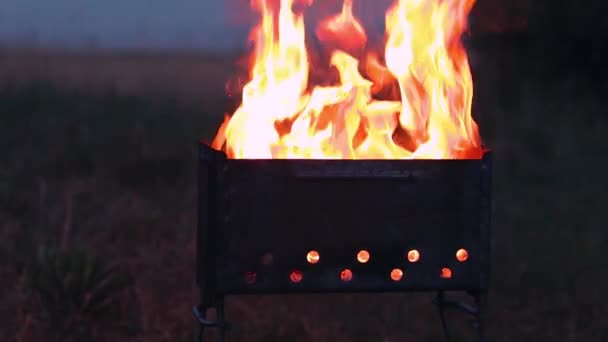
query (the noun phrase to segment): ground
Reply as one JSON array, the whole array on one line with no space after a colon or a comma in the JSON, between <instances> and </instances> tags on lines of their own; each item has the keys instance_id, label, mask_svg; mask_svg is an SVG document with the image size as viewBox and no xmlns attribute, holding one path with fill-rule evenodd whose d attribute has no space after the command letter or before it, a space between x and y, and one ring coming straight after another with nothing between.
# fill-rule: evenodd
<instances>
[{"instance_id":1,"label":"ground","mask_svg":"<svg viewBox=\"0 0 608 342\"><path fill-rule=\"evenodd\" d=\"M4 52L0 61L0 147L0 261L0 321L0 340L32 341L51 335L60 340L78 339L75 332L56 332L46 294L32 280L40 265L36 257L44 246L65 251L81 249L115 266L132 281L118 293L103 294L119 298L113 314L94 319L81 307L58 308L70 311L96 340L171 341L191 340L194 323L189 308L198 301L194 279L195 191L195 152L197 137L212 138L224 110L223 79L232 71L229 58L157 55L99 56ZM475 87L475 112L485 142L495 150L492 282L489 303L489 333L491 341L608 341L608 329L602 319L608 314L608 305L601 290L607 286L608 241L606 201L608 186L605 169L608 164L606 74L598 39L564 41L558 38L506 37L474 40L471 50ZM428 294L395 294L391 295L240 297L229 299L227 313L234 323L231 341L439 341L439 320ZM469 335L468 322L453 316L459 340ZM69 292L66 298L79 297Z\"/></svg>"}]
</instances>

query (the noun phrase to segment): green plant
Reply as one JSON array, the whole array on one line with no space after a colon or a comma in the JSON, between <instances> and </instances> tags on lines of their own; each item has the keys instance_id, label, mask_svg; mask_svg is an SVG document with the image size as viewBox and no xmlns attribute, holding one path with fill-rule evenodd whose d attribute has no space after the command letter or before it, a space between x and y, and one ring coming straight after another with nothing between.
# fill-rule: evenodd
<instances>
[{"instance_id":1,"label":"green plant","mask_svg":"<svg viewBox=\"0 0 608 342\"><path fill-rule=\"evenodd\" d=\"M131 278L112 267L104 260L87 252L77 249L58 250L51 248L43 248L39 252L31 271L31 282L33 290L38 296L44 308L50 331L58 340L64 340L72 338L82 338L96 333L96 329L102 325L110 323L117 317L117 303L121 293L131 285Z\"/></svg>"}]
</instances>

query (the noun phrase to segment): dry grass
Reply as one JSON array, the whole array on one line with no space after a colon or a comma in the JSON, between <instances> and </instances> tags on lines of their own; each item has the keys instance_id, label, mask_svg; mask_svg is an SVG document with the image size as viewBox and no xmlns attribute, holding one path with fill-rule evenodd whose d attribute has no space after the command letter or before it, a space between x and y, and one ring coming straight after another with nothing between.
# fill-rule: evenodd
<instances>
[{"instance_id":1,"label":"dry grass","mask_svg":"<svg viewBox=\"0 0 608 342\"><path fill-rule=\"evenodd\" d=\"M197 301L194 282L195 178L194 149L197 136L211 137L221 117L222 106L219 95L218 83L230 65L196 56L128 56L124 57L10 56L5 54L0 65L4 86L0 92L0 166L0 261L0 275L4 280L0 286L0 340L34 341L45 334L40 305L30 291L26 278L35 249L43 243L58 244L66 234L66 244L78 245L126 268L136 280L132 290L125 294L124 311L129 330L105 330L105 340L177 341L189 339L193 322L188 309ZM606 70L589 55L574 55L563 47L532 42L475 45L474 72L477 90L475 107L485 140L496 150L493 281L490 302L490 341L607 341L608 335L604 320L608 306L600 290L608 285L605 269L608 234L605 229L608 180L604 177L608 152L605 134L608 124L605 113ZM440 337L438 319L427 295L395 294L382 296L238 297L228 301L228 314L235 324L231 341L437 341ZM459 337L469 336L465 322L459 320ZM72 191L72 211L66 211L67 191ZM545 51L554 52L549 60Z\"/></svg>"},{"instance_id":2,"label":"dry grass","mask_svg":"<svg viewBox=\"0 0 608 342\"><path fill-rule=\"evenodd\" d=\"M90 91L97 91L111 89L119 93L143 96L161 92L166 96L178 96L183 100L193 100L200 103L202 98L219 95L223 92L226 79L234 73L234 63L227 63L235 59L230 56L216 56L208 54L183 53L145 52L99 53L75 51L61 51L27 49L21 50L12 49L0 51L0 83L22 85L41 80L48 80L62 87L76 89L86 89Z\"/></svg>"}]
</instances>

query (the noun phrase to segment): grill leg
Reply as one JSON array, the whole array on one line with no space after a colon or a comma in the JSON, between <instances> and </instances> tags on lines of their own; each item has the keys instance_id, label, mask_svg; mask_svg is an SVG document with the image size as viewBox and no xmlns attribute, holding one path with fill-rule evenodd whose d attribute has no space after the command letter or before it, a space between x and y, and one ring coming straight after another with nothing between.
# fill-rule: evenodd
<instances>
[{"instance_id":1,"label":"grill leg","mask_svg":"<svg viewBox=\"0 0 608 342\"><path fill-rule=\"evenodd\" d=\"M220 342L224 342L225 338L226 323L225 319L224 302L224 297L220 297L217 301L216 306L216 313L218 325L218 330L217 341Z\"/></svg>"},{"instance_id":2,"label":"grill leg","mask_svg":"<svg viewBox=\"0 0 608 342\"><path fill-rule=\"evenodd\" d=\"M487 293L479 291L470 294L473 296L477 310L476 315L474 315L475 319L475 327L478 339L479 342L486 342L485 335L485 312L487 297Z\"/></svg>"},{"instance_id":3,"label":"grill leg","mask_svg":"<svg viewBox=\"0 0 608 342\"><path fill-rule=\"evenodd\" d=\"M195 342L202 342L204 337L204 330L205 326L199 323L196 328Z\"/></svg>"},{"instance_id":4,"label":"grill leg","mask_svg":"<svg viewBox=\"0 0 608 342\"><path fill-rule=\"evenodd\" d=\"M472 296L474 300L474 305L469 305L465 303L453 301L446 299L444 291L439 291L436 296L435 303L438 307L442 328L445 338L447 342L451 342L451 336L445 313L446 308L453 308L464 312L472 316L474 320L474 326L477 337L477 341L481 342L485 342L485 330L483 313L484 314L486 298L487 294L483 291L474 291L468 292L470 296Z\"/></svg>"},{"instance_id":5,"label":"grill leg","mask_svg":"<svg viewBox=\"0 0 608 342\"><path fill-rule=\"evenodd\" d=\"M447 320L445 315L446 303L445 299L445 295L443 291L439 291L437 294L435 302L438 308L438 311L442 327L442 330L446 341L449 342L451 341L451 337L448 324L447 325Z\"/></svg>"},{"instance_id":6,"label":"grill leg","mask_svg":"<svg viewBox=\"0 0 608 342\"><path fill-rule=\"evenodd\" d=\"M196 342L204 342L204 334L205 328L210 327L215 327L217 330L217 342L224 342L226 329L227 329L227 323L225 320L224 301L224 297L218 297L216 301L215 310L216 308L216 320L208 320L206 317L206 311L207 307L199 306L194 306L192 311L196 319L198 324L196 338Z\"/></svg>"},{"instance_id":7,"label":"grill leg","mask_svg":"<svg viewBox=\"0 0 608 342\"><path fill-rule=\"evenodd\" d=\"M201 306L194 306L192 309L193 314L197 320L197 325L196 329L195 342L202 342L204 338L204 332L206 327L211 326L213 322L207 320L205 316L206 316L206 308Z\"/></svg>"}]
</instances>

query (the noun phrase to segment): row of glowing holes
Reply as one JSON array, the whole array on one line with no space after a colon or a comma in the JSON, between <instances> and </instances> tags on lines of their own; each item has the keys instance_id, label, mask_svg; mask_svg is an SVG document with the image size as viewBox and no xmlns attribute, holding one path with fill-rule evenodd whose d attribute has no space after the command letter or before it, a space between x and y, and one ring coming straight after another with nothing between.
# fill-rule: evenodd
<instances>
[{"instance_id":1,"label":"row of glowing holes","mask_svg":"<svg viewBox=\"0 0 608 342\"><path fill-rule=\"evenodd\" d=\"M320 259L320 254L316 251L313 250L308 252L306 257L308 262L312 264L318 263ZM390 280L397 281L401 280L404 274L403 270L396 268L390 271ZM367 263L370 258L370 253L366 250L362 250L357 253L357 260L361 263ZM418 250L410 250L407 254L408 261L413 263L419 261L420 258L420 254ZM352 280L353 275L351 269L343 269L340 274L340 280L347 282ZM467 260L469 255L467 249L459 249L456 253L456 259L461 262L465 262ZM302 281L303 275L301 271L294 270L290 274L290 280L294 283L298 283ZM447 279L452 277L452 272L450 268L442 268L441 270L440 277ZM255 273L251 272L246 273L247 282L251 283L255 282Z\"/></svg>"},{"instance_id":2,"label":"row of glowing holes","mask_svg":"<svg viewBox=\"0 0 608 342\"><path fill-rule=\"evenodd\" d=\"M318 263L320 259L320 255L317 251L313 250L308 252L306 257L308 262L312 264ZM420 257L419 251L414 249L407 252L407 257L408 261L413 263L419 261ZM357 253L357 260L361 263L367 263L370 258L370 253L366 250L362 250ZM459 249L456 253L456 259L461 262L465 262L468 258L469 255L467 249Z\"/></svg>"},{"instance_id":3,"label":"row of glowing holes","mask_svg":"<svg viewBox=\"0 0 608 342\"><path fill-rule=\"evenodd\" d=\"M403 270L396 268L390 271L390 280L397 281L401 280L404 274ZM311 251L307 253L307 261L312 264L318 263L320 259L320 254L316 251ZM367 250L362 250L357 253L357 260L361 263L367 263L370 258L370 254ZM419 261L420 257L420 253L416 250L410 250L407 254L407 260L413 263ZM346 282L352 280L353 275L351 269L343 269L340 274L340 279ZM465 262L468 258L468 251L464 249L459 249L456 253L456 259L461 262ZM292 271L290 274L290 280L295 283L299 283L303 278L302 272L298 271ZM441 270L440 277L446 279L452 277L452 272L450 268L442 268Z\"/></svg>"},{"instance_id":4,"label":"row of glowing holes","mask_svg":"<svg viewBox=\"0 0 608 342\"><path fill-rule=\"evenodd\" d=\"M396 268L390 271L390 276L391 280L395 281L399 281L403 278L404 272L400 268ZM301 271L294 270L290 274L290 278L291 282L296 283L300 283L303 279L303 275ZM340 279L346 282L351 281L353 277L353 272L349 269L345 269L340 272ZM440 278L448 279L452 277L452 273L451 269L447 268L441 268Z\"/></svg>"}]
</instances>

